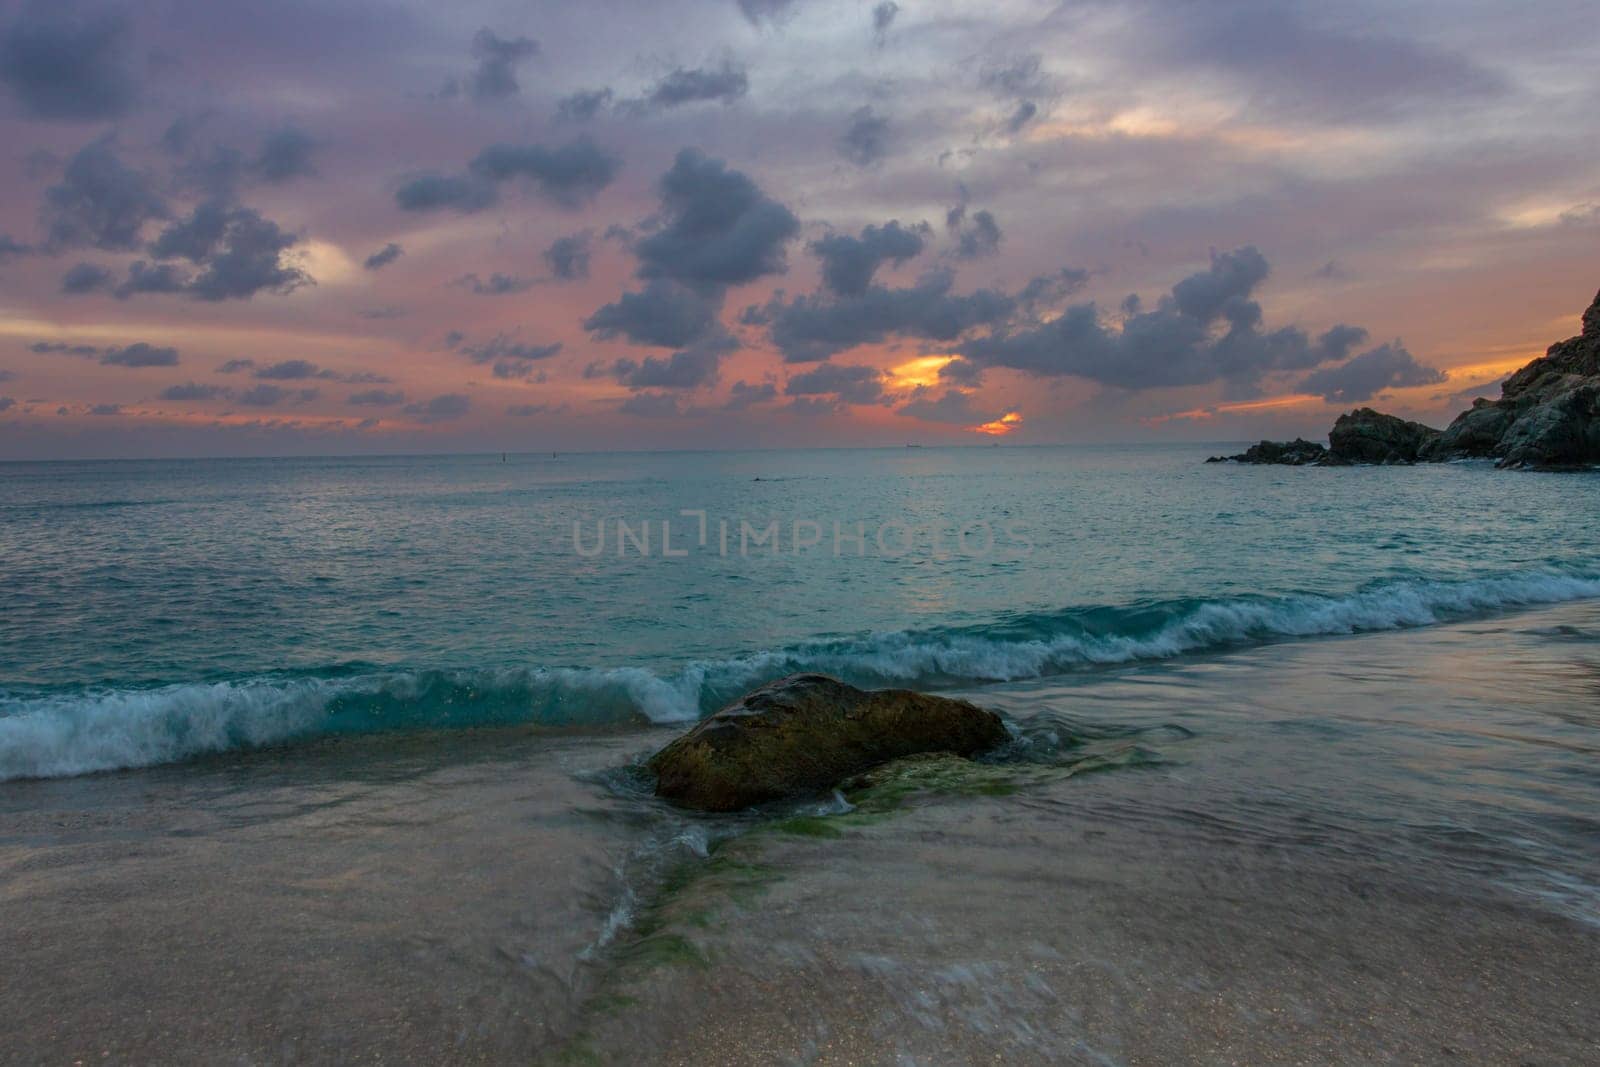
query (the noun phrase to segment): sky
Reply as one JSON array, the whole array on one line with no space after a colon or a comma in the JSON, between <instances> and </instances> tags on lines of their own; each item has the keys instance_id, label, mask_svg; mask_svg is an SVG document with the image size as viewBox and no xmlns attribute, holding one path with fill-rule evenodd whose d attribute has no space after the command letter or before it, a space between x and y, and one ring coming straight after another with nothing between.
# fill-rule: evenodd
<instances>
[{"instance_id":1,"label":"sky","mask_svg":"<svg viewBox=\"0 0 1600 1067\"><path fill-rule=\"evenodd\" d=\"M1368 404L1438 425L1577 326L1600 280L1600 27L1588 2L1101 0L705 0L425 3L420 0L51 0L0 0L0 458L39 458L1149 441L1321 437L1340 411Z\"/></svg>"}]
</instances>

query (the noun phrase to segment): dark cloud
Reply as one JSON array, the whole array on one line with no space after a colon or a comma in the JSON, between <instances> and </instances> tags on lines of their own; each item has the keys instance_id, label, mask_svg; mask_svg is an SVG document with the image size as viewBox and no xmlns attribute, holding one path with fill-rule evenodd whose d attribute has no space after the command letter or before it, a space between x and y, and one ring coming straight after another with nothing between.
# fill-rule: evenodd
<instances>
[{"instance_id":1,"label":"dark cloud","mask_svg":"<svg viewBox=\"0 0 1600 1067\"><path fill-rule=\"evenodd\" d=\"M792 414L803 416L825 416L837 413L845 407L844 403L836 398L825 396L796 396L782 410Z\"/></svg>"},{"instance_id":2,"label":"dark cloud","mask_svg":"<svg viewBox=\"0 0 1600 1067\"><path fill-rule=\"evenodd\" d=\"M777 397L777 386L771 382L764 382L753 384L741 380L734 383L730 390L730 397L725 406L725 410L742 410L751 406L772 401Z\"/></svg>"},{"instance_id":3,"label":"dark cloud","mask_svg":"<svg viewBox=\"0 0 1600 1067\"><path fill-rule=\"evenodd\" d=\"M150 222L169 217L168 205L146 173L128 167L119 157L113 139L108 135L83 146L68 162L59 183L45 190L42 215L51 248L93 247L114 251L131 251L140 247L144 227Z\"/></svg>"},{"instance_id":4,"label":"dark cloud","mask_svg":"<svg viewBox=\"0 0 1600 1067\"><path fill-rule=\"evenodd\" d=\"M620 384L634 389L645 388L694 389L713 384L718 380L721 358L739 347L736 340L724 334L699 341L664 358L650 356L641 361L621 358L612 365L611 372Z\"/></svg>"},{"instance_id":5,"label":"dark cloud","mask_svg":"<svg viewBox=\"0 0 1600 1067\"><path fill-rule=\"evenodd\" d=\"M122 405L113 403L94 404L88 408L86 413L91 416L99 417L114 416L122 415Z\"/></svg>"},{"instance_id":6,"label":"dark cloud","mask_svg":"<svg viewBox=\"0 0 1600 1067\"><path fill-rule=\"evenodd\" d=\"M156 347L143 342L139 342L125 346L106 349L99 357L100 364L130 368L168 367L178 365L180 361L178 349L171 347Z\"/></svg>"},{"instance_id":7,"label":"dark cloud","mask_svg":"<svg viewBox=\"0 0 1600 1067\"><path fill-rule=\"evenodd\" d=\"M8 234L0 234L0 263L10 258L18 257L30 254L34 251L30 246L16 240Z\"/></svg>"},{"instance_id":8,"label":"dark cloud","mask_svg":"<svg viewBox=\"0 0 1600 1067\"><path fill-rule=\"evenodd\" d=\"M239 393L234 398L236 402L242 405L254 407L274 407L284 402L307 403L319 397L319 392L316 388L290 389L270 384L261 384Z\"/></svg>"},{"instance_id":9,"label":"dark cloud","mask_svg":"<svg viewBox=\"0 0 1600 1067\"><path fill-rule=\"evenodd\" d=\"M443 394L422 402L408 404L402 409L404 413L427 423L447 421L462 417L470 411L470 398L461 394Z\"/></svg>"},{"instance_id":10,"label":"dark cloud","mask_svg":"<svg viewBox=\"0 0 1600 1067\"><path fill-rule=\"evenodd\" d=\"M189 275L172 264L152 264L142 260L137 260L130 264L128 276L114 291L117 299L127 299L134 295L144 293L182 293L191 281Z\"/></svg>"},{"instance_id":11,"label":"dark cloud","mask_svg":"<svg viewBox=\"0 0 1600 1067\"><path fill-rule=\"evenodd\" d=\"M455 284L464 288L476 295L493 296L518 294L527 291L537 283L534 279L494 272L485 280L475 273L470 273L457 279Z\"/></svg>"},{"instance_id":12,"label":"dark cloud","mask_svg":"<svg viewBox=\"0 0 1600 1067\"><path fill-rule=\"evenodd\" d=\"M725 61L717 68L676 68L662 78L637 106L647 109L668 109L699 102L718 102L729 104L745 96L749 89L748 74L744 68L730 61Z\"/></svg>"},{"instance_id":13,"label":"dark cloud","mask_svg":"<svg viewBox=\"0 0 1600 1067\"><path fill-rule=\"evenodd\" d=\"M563 281L583 279L589 277L590 257L590 236L587 232L561 237L554 241L542 254L554 277Z\"/></svg>"},{"instance_id":14,"label":"dark cloud","mask_svg":"<svg viewBox=\"0 0 1600 1067\"><path fill-rule=\"evenodd\" d=\"M358 314L361 318L374 321L389 320L404 317L407 313L406 309L392 305L359 310Z\"/></svg>"},{"instance_id":15,"label":"dark cloud","mask_svg":"<svg viewBox=\"0 0 1600 1067\"><path fill-rule=\"evenodd\" d=\"M887 118L876 114L870 106L863 106L852 113L848 126L840 136L838 145L841 155L850 162L863 167L870 166L887 156L890 143L890 124Z\"/></svg>"},{"instance_id":16,"label":"dark cloud","mask_svg":"<svg viewBox=\"0 0 1600 1067\"><path fill-rule=\"evenodd\" d=\"M996 254L1003 239L1003 235L992 213L986 210L977 211L968 217L963 208L952 209L948 218L953 221L951 225L957 236L957 244L950 254L960 259L978 259Z\"/></svg>"},{"instance_id":17,"label":"dark cloud","mask_svg":"<svg viewBox=\"0 0 1600 1067\"><path fill-rule=\"evenodd\" d=\"M281 230L277 224L248 208L236 208L228 213L222 234L212 251L202 261L204 269L184 288L188 295L203 301L221 301L231 299L248 299L261 292L285 294L315 282L302 269L283 263L282 254L299 242L298 236Z\"/></svg>"},{"instance_id":18,"label":"dark cloud","mask_svg":"<svg viewBox=\"0 0 1600 1067\"><path fill-rule=\"evenodd\" d=\"M1120 329L1104 323L1094 303L1071 306L1054 320L965 341L960 353L982 367L1006 367L1041 376L1071 375L1126 389L1187 386L1223 382L1234 395L1255 395L1263 376L1277 371L1304 370L1346 359L1366 333L1358 328L1339 325L1315 340L1293 326L1263 333L1261 308L1249 297L1267 274L1267 262L1254 247L1214 256L1209 268L1179 282L1154 310L1144 311L1137 300L1126 301Z\"/></svg>"},{"instance_id":19,"label":"dark cloud","mask_svg":"<svg viewBox=\"0 0 1600 1067\"><path fill-rule=\"evenodd\" d=\"M882 0L872 8L872 23L875 42L882 47L886 41L888 33L901 9L899 4L892 0Z\"/></svg>"},{"instance_id":20,"label":"dark cloud","mask_svg":"<svg viewBox=\"0 0 1600 1067\"><path fill-rule=\"evenodd\" d=\"M294 127L285 127L267 134L251 167L254 173L270 184L281 184L298 177L315 175L316 171L311 157L318 144L307 132Z\"/></svg>"},{"instance_id":21,"label":"dark cloud","mask_svg":"<svg viewBox=\"0 0 1600 1067\"><path fill-rule=\"evenodd\" d=\"M764 22L771 23L778 23L790 17L798 4L798 0L737 0L738 7L751 24L759 26Z\"/></svg>"},{"instance_id":22,"label":"dark cloud","mask_svg":"<svg viewBox=\"0 0 1600 1067\"><path fill-rule=\"evenodd\" d=\"M541 345L532 345L517 342L502 334L478 344L461 346L459 351L475 364L490 366L494 377L505 379L527 378L535 371L535 365L559 354L564 346L559 342Z\"/></svg>"},{"instance_id":23,"label":"dark cloud","mask_svg":"<svg viewBox=\"0 0 1600 1067\"><path fill-rule=\"evenodd\" d=\"M677 416L682 413L677 399L673 394L644 392L638 392L629 397L617 408L621 413L646 418L664 418Z\"/></svg>"},{"instance_id":24,"label":"dark cloud","mask_svg":"<svg viewBox=\"0 0 1600 1067\"><path fill-rule=\"evenodd\" d=\"M132 66L131 26L121 12L85 10L76 4L33 0L0 31L0 83L8 89L25 114L36 119L69 120L101 120L118 118L130 109L138 93Z\"/></svg>"},{"instance_id":25,"label":"dark cloud","mask_svg":"<svg viewBox=\"0 0 1600 1067\"><path fill-rule=\"evenodd\" d=\"M557 100L556 117L558 121L581 123L591 121L611 104L615 93L609 88L594 90L579 90Z\"/></svg>"},{"instance_id":26,"label":"dark cloud","mask_svg":"<svg viewBox=\"0 0 1600 1067\"><path fill-rule=\"evenodd\" d=\"M67 270L62 276L60 290L64 294L77 295L110 290L114 284L113 274L105 268L85 262L80 262Z\"/></svg>"},{"instance_id":27,"label":"dark cloud","mask_svg":"<svg viewBox=\"0 0 1600 1067\"><path fill-rule=\"evenodd\" d=\"M254 360L246 358L229 360L216 368L216 372L220 374L234 374L254 369L256 365Z\"/></svg>"},{"instance_id":28,"label":"dark cloud","mask_svg":"<svg viewBox=\"0 0 1600 1067\"><path fill-rule=\"evenodd\" d=\"M479 63L469 78L468 85L472 97L479 101L504 99L517 94L521 90L516 75L517 66L540 53L540 44L529 37L502 38L486 27L478 31L472 41L472 55Z\"/></svg>"},{"instance_id":29,"label":"dark cloud","mask_svg":"<svg viewBox=\"0 0 1600 1067\"><path fill-rule=\"evenodd\" d=\"M984 68L980 75L979 82L982 87L1004 98L1020 99L1045 96L1052 92L1051 80L1042 68L1042 57L1037 54L1026 54L1009 58Z\"/></svg>"},{"instance_id":30,"label":"dark cloud","mask_svg":"<svg viewBox=\"0 0 1600 1067\"><path fill-rule=\"evenodd\" d=\"M497 198L496 190L492 184L475 177L428 173L414 176L401 184L395 191L396 204L402 211L423 212L448 208L466 213L482 210L494 204Z\"/></svg>"},{"instance_id":31,"label":"dark cloud","mask_svg":"<svg viewBox=\"0 0 1600 1067\"><path fill-rule=\"evenodd\" d=\"M841 365L829 363L788 378L784 392L790 396L808 396L829 395L846 404L876 404L884 398L884 375L877 368L861 365Z\"/></svg>"},{"instance_id":32,"label":"dark cloud","mask_svg":"<svg viewBox=\"0 0 1600 1067\"><path fill-rule=\"evenodd\" d=\"M164 229L150 246L150 253L158 259L184 258L198 264L211 256L224 238L234 209L222 200L208 200L197 205L188 217L178 220Z\"/></svg>"},{"instance_id":33,"label":"dark cloud","mask_svg":"<svg viewBox=\"0 0 1600 1067\"><path fill-rule=\"evenodd\" d=\"M1001 412L980 411L973 408L973 397L970 393L949 389L936 397L929 391L925 391L907 403L896 409L896 414L925 421L964 425L976 425L994 420Z\"/></svg>"},{"instance_id":34,"label":"dark cloud","mask_svg":"<svg viewBox=\"0 0 1600 1067\"><path fill-rule=\"evenodd\" d=\"M397 390L390 391L375 389L350 394L347 398L347 403L354 406L397 406L405 402L406 396L404 392Z\"/></svg>"},{"instance_id":35,"label":"dark cloud","mask_svg":"<svg viewBox=\"0 0 1600 1067\"><path fill-rule=\"evenodd\" d=\"M14 380L16 376L14 373L6 369L0 368L0 382L5 382Z\"/></svg>"},{"instance_id":36,"label":"dark cloud","mask_svg":"<svg viewBox=\"0 0 1600 1067\"><path fill-rule=\"evenodd\" d=\"M495 144L486 148L470 163L469 170L473 175L496 183L518 178L526 179L546 198L565 207L577 207L586 203L614 180L621 166L619 158L585 138L581 138L553 149L540 145Z\"/></svg>"},{"instance_id":37,"label":"dark cloud","mask_svg":"<svg viewBox=\"0 0 1600 1067\"><path fill-rule=\"evenodd\" d=\"M556 404L540 403L538 404L519 404L509 405L506 409L506 415L514 417L529 417L546 414L558 414L567 410L567 404Z\"/></svg>"},{"instance_id":38,"label":"dark cloud","mask_svg":"<svg viewBox=\"0 0 1600 1067\"><path fill-rule=\"evenodd\" d=\"M208 400L228 397L232 393L227 388L219 385L190 382L168 387L160 393L160 400L183 402Z\"/></svg>"},{"instance_id":39,"label":"dark cloud","mask_svg":"<svg viewBox=\"0 0 1600 1067\"><path fill-rule=\"evenodd\" d=\"M764 311L770 323L770 336L788 362L816 361L863 344L882 342L894 334L940 341L954 341L977 327L998 325L1013 315L1017 304L1012 296L984 288L968 294L953 293L954 274L947 270L929 272L912 287L895 288L873 285L857 296L832 298L824 294L797 297L791 302L773 301Z\"/></svg>"},{"instance_id":40,"label":"dark cloud","mask_svg":"<svg viewBox=\"0 0 1600 1067\"><path fill-rule=\"evenodd\" d=\"M1398 342L1383 345L1350 359L1342 365L1325 368L1309 375L1299 384L1302 391L1318 394L1328 403L1352 403L1366 401L1386 389L1439 384L1446 381L1446 375L1434 368L1421 364Z\"/></svg>"},{"instance_id":41,"label":"dark cloud","mask_svg":"<svg viewBox=\"0 0 1600 1067\"><path fill-rule=\"evenodd\" d=\"M271 364L255 369L253 376L258 379L280 381L302 380L328 376L315 364L303 359L292 359Z\"/></svg>"},{"instance_id":42,"label":"dark cloud","mask_svg":"<svg viewBox=\"0 0 1600 1067\"><path fill-rule=\"evenodd\" d=\"M903 227L896 219L881 226L867 225L858 238L840 234L831 234L812 243L809 248L823 263L823 284L834 293L843 296L855 296L865 292L871 283L877 270L885 263L900 264L919 255L923 249L927 226Z\"/></svg>"},{"instance_id":43,"label":"dark cloud","mask_svg":"<svg viewBox=\"0 0 1600 1067\"><path fill-rule=\"evenodd\" d=\"M1326 19L1319 23L1293 5L1250 1L1167 7L1152 31L1142 34L1132 60L1185 68L1203 68L1233 77L1248 93L1253 106L1336 121L1383 118L1432 100L1456 110L1467 102L1507 92L1505 78L1461 56L1432 45L1387 34L1376 27L1348 33Z\"/></svg>"},{"instance_id":44,"label":"dark cloud","mask_svg":"<svg viewBox=\"0 0 1600 1067\"><path fill-rule=\"evenodd\" d=\"M696 287L719 287L742 284L786 270L785 246L799 231L799 220L783 205L768 197L748 176L693 148L680 150L671 169L659 181L664 222L660 229L635 244L639 277L672 279Z\"/></svg>"},{"instance_id":45,"label":"dark cloud","mask_svg":"<svg viewBox=\"0 0 1600 1067\"><path fill-rule=\"evenodd\" d=\"M98 347L86 345L73 345L62 342L41 342L32 343L28 347L29 351L36 354L63 354L86 358L92 358L102 353Z\"/></svg>"},{"instance_id":46,"label":"dark cloud","mask_svg":"<svg viewBox=\"0 0 1600 1067\"><path fill-rule=\"evenodd\" d=\"M7 396L0 396L0 413L9 410L15 406L16 402L14 398Z\"/></svg>"},{"instance_id":47,"label":"dark cloud","mask_svg":"<svg viewBox=\"0 0 1600 1067\"><path fill-rule=\"evenodd\" d=\"M968 360L958 357L942 365L937 373L940 381L963 387L974 387L982 383L983 371L982 367Z\"/></svg>"},{"instance_id":48,"label":"dark cloud","mask_svg":"<svg viewBox=\"0 0 1600 1067\"><path fill-rule=\"evenodd\" d=\"M582 325L601 341L621 337L635 344L664 347L681 348L708 332L716 321L717 304L685 286L657 278L639 292L624 292L617 301L597 310Z\"/></svg>"},{"instance_id":49,"label":"dark cloud","mask_svg":"<svg viewBox=\"0 0 1600 1067\"><path fill-rule=\"evenodd\" d=\"M403 255L403 248L398 244L392 242L365 258L363 268L369 271L376 271L393 263Z\"/></svg>"},{"instance_id":50,"label":"dark cloud","mask_svg":"<svg viewBox=\"0 0 1600 1067\"><path fill-rule=\"evenodd\" d=\"M1019 103L1007 120L1006 125L1007 131L1013 134L1017 133L1038 115L1038 107L1033 101L1024 101Z\"/></svg>"},{"instance_id":51,"label":"dark cloud","mask_svg":"<svg viewBox=\"0 0 1600 1067\"><path fill-rule=\"evenodd\" d=\"M1091 274L1083 269L1064 268L1055 272L1033 278L1017 294L1018 303L1031 314L1043 309L1053 308L1067 297L1081 291L1088 283Z\"/></svg>"}]
</instances>

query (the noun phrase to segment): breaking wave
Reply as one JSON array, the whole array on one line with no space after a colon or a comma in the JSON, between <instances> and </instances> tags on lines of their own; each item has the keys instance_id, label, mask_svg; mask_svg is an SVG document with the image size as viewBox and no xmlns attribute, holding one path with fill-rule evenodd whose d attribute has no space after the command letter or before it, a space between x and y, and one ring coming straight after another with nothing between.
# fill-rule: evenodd
<instances>
[{"instance_id":1,"label":"breaking wave","mask_svg":"<svg viewBox=\"0 0 1600 1067\"><path fill-rule=\"evenodd\" d=\"M1461 581L1386 580L1345 596L1308 595L1180 600L1010 616L982 625L881 633L698 662L664 674L641 667L420 670L335 668L325 672L267 675L236 680L128 688L0 688L0 779L55 777L172 762L204 754L337 734L492 725L600 726L634 721L669 722L695 719L763 681L794 671L825 671L857 684L944 687L1041 677L1099 665L1123 664L1300 637L1407 629L1515 608L1600 597L1600 577L1543 571Z\"/></svg>"}]
</instances>

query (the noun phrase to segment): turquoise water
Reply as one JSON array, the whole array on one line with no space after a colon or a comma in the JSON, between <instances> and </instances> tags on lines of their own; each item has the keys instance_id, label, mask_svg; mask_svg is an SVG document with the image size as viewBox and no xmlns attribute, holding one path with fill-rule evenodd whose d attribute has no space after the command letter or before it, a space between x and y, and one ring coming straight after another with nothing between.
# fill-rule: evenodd
<instances>
[{"instance_id":1,"label":"turquoise water","mask_svg":"<svg viewBox=\"0 0 1600 1067\"><path fill-rule=\"evenodd\" d=\"M0 778L46 777L168 762L211 751L345 732L521 722L580 724L692 719L770 676L816 668L862 683L950 688L1065 675L1147 660L1213 656L1241 646L1353 632L1395 630L1600 595L1600 477L1501 472L1476 464L1340 469L1251 468L1201 462L1222 447L1158 446L64 463L0 465ZM777 545L751 540L776 520ZM671 524L672 556L663 555L662 522ZM635 534L619 550L618 519Z\"/></svg>"}]
</instances>

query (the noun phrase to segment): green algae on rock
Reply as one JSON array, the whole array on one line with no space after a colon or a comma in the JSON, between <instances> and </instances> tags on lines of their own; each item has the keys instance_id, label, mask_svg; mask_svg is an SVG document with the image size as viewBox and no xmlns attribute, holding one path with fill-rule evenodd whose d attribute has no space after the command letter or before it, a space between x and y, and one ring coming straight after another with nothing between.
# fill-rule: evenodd
<instances>
[{"instance_id":1,"label":"green algae on rock","mask_svg":"<svg viewBox=\"0 0 1600 1067\"><path fill-rule=\"evenodd\" d=\"M1004 743L1010 736L1000 717L968 702L903 690L862 690L821 674L798 674L765 685L697 724L650 759L648 767L657 774L656 794L688 807L709 811L732 811L764 802L816 793L880 764L917 753L940 752L970 755Z\"/></svg>"}]
</instances>

